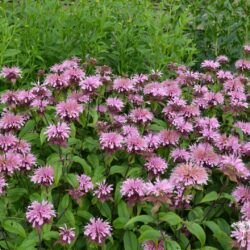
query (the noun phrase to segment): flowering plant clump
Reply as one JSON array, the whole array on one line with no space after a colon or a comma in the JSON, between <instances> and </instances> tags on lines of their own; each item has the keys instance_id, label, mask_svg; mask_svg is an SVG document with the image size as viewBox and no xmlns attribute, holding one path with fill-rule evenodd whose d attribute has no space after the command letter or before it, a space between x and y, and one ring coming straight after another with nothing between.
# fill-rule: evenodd
<instances>
[{"instance_id":1,"label":"flowering plant clump","mask_svg":"<svg viewBox=\"0 0 250 250\"><path fill-rule=\"evenodd\" d=\"M79 58L73 58L52 66L47 74L39 77L39 81L29 89L8 90L1 93L0 142L0 249L124 249L128 250L179 249L250 249L250 171L249 167L250 145L249 95L250 83L248 76L250 61L242 59L236 62L236 72L229 71L227 67L228 57L220 56L214 60L205 60L201 65L201 72L194 71L183 65L171 64L168 69L169 80L159 71L155 70L146 75L115 76L109 66L97 66L96 62L81 64ZM12 89L17 84L22 75L20 69L4 67L0 76L7 81ZM243 49L248 53L250 47L246 45Z\"/></svg>"}]
</instances>

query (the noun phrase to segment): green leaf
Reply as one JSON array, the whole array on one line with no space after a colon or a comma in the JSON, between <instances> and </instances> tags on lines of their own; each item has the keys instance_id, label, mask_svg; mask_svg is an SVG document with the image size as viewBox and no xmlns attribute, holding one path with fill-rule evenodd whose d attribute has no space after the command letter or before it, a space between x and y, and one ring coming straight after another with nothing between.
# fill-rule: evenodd
<instances>
[{"instance_id":1,"label":"green leaf","mask_svg":"<svg viewBox=\"0 0 250 250\"><path fill-rule=\"evenodd\" d=\"M97 206L101 214L105 217L111 220L112 215L111 214L111 210L108 204L107 203L103 203L99 202L98 201Z\"/></svg>"},{"instance_id":2,"label":"green leaf","mask_svg":"<svg viewBox=\"0 0 250 250\"><path fill-rule=\"evenodd\" d=\"M42 236L42 237L44 240L48 240L48 241L52 239L58 239L59 235L60 234L56 231L47 231L49 232L45 232Z\"/></svg>"},{"instance_id":3,"label":"green leaf","mask_svg":"<svg viewBox=\"0 0 250 250\"><path fill-rule=\"evenodd\" d=\"M36 124L34 120L29 120L24 126L19 133L19 137L22 138L29 132L33 131L35 127Z\"/></svg>"},{"instance_id":4,"label":"green leaf","mask_svg":"<svg viewBox=\"0 0 250 250\"><path fill-rule=\"evenodd\" d=\"M22 197L28 193L26 189L22 188L11 188L13 189L8 189L7 195L8 199L12 201L12 202L16 202L17 201Z\"/></svg>"},{"instance_id":5,"label":"green leaf","mask_svg":"<svg viewBox=\"0 0 250 250\"><path fill-rule=\"evenodd\" d=\"M78 210L77 213L77 215L87 220L88 220L93 217L93 215L87 211L85 210Z\"/></svg>"},{"instance_id":6,"label":"green leaf","mask_svg":"<svg viewBox=\"0 0 250 250\"><path fill-rule=\"evenodd\" d=\"M77 188L79 187L79 180L78 182L77 177L75 174L69 173L71 174L67 174L65 177L65 179L72 187Z\"/></svg>"},{"instance_id":7,"label":"green leaf","mask_svg":"<svg viewBox=\"0 0 250 250\"><path fill-rule=\"evenodd\" d=\"M127 166L120 166L114 165L116 166L112 166L110 169L110 173L108 174L112 175L117 174L121 174L124 178L127 168Z\"/></svg>"},{"instance_id":8,"label":"green leaf","mask_svg":"<svg viewBox=\"0 0 250 250\"><path fill-rule=\"evenodd\" d=\"M46 129L47 128L42 128L42 129L40 133L40 142L42 146L47 137L45 133Z\"/></svg>"},{"instance_id":9,"label":"green leaf","mask_svg":"<svg viewBox=\"0 0 250 250\"><path fill-rule=\"evenodd\" d=\"M113 222L113 224L114 228L119 229L123 229L126 223L127 223L127 219L122 217L120 217L116 218Z\"/></svg>"},{"instance_id":10,"label":"green leaf","mask_svg":"<svg viewBox=\"0 0 250 250\"><path fill-rule=\"evenodd\" d=\"M181 250L181 248L179 244L175 241L167 239L167 241L166 239L164 243L165 249L169 249L170 250L170 249L173 250Z\"/></svg>"},{"instance_id":11,"label":"green leaf","mask_svg":"<svg viewBox=\"0 0 250 250\"><path fill-rule=\"evenodd\" d=\"M204 245L206 240L206 236L204 231L200 225L196 223L192 222L186 222L186 224L188 231L194 235L200 242L202 246Z\"/></svg>"},{"instance_id":12,"label":"green leaf","mask_svg":"<svg viewBox=\"0 0 250 250\"><path fill-rule=\"evenodd\" d=\"M173 212L168 212L166 213L160 213L159 216L160 221L164 221L168 223L169 225L174 226L172 225L177 225L181 223L183 221L182 218L175 213Z\"/></svg>"},{"instance_id":13,"label":"green leaf","mask_svg":"<svg viewBox=\"0 0 250 250\"><path fill-rule=\"evenodd\" d=\"M139 241L142 242L146 241L147 240L152 240L156 242L158 241L161 236L161 234L158 230L150 229L151 230L147 230L143 231L139 238Z\"/></svg>"},{"instance_id":14,"label":"green leaf","mask_svg":"<svg viewBox=\"0 0 250 250\"><path fill-rule=\"evenodd\" d=\"M118 213L119 217L123 217L127 219L128 221L130 217L130 214L127 206L125 202L121 201L120 201L118 205Z\"/></svg>"},{"instance_id":15,"label":"green leaf","mask_svg":"<svg viewBox=\"0 0 250 250\"><path fill-rule=\"evenodd\" d=\"M68 210L67 210L65 214L65 216L68 221L70 225L74 227L75 225L75 219L73 214L72 211Z\"/></svg>"},{"instance_id":16,"label":"green leaf","mask_svg":"<svg viewBox=\"0 0 250 250\"><path fill-rule=\"evenodd\" d=\"M209 202L213 201L218 199L218 195L217 192L213 191L209 193L204 196L200 203Z\"/></svg>"},{"instance_id":17,"label":"green leaf","mask_svg":"<svg viewBox=\"0 0 250 250\"><path fill-rule=\"evenodd\" d=\"M72 160L75 162L79 163L82 166L85 173L85 174L90 175L91 175L92 171L91 167L89 165L85 160L78 156L74 156Z\"/></svg>"},{"instance_id":18,"label":"green leaf","mask_svg":"<svg viewBox=\"0 0 250 250\"><path fill-rule=\"evenodd\" d=\"M144 222L142 223L147 224L154 221L154 218L152 216L146 215L138 215L140 216L136 216L132 218L126 223L125 227L126 227L133 224L137 222Z\"/></svg>"},{"instance_id":19,"label":"green leaf","mask_svg":"<svg viewBox=\"0 0 250 250\"><path fill-rule=\"evenodd\" d=\"M4 53L4 57L12 57L17 55L21 53L21 50L15 49L7 49Z\"/></svg>"},{"instance_id":20,"label":"green leaf","mask_svg":"<svg viewBox=\"0 0 250 250\"><path fill-rule=\"evenodd\" d=\"M137 250L138 248L138 243L136 235L132 232L130 231L126 231L123 238L124 245L124 249L127 250Z\"/></svg>"},{"instance_id":21,"label":"green leaf","mask_svg":"<svg viewBox=\"0 0 250 250\"><path fill-rule=\"evenodd\" d=\"M3 224L3 228L7 231L11 233L16 234L24 238L26 237L26 234L24 229L21 224L20 224L17 222L13 220L5 220Z\"/></svg>"},{"instance_id":22,"label":"green leaf","mask_svg":"<svg viewBox=\"0 0 250 250\"><path fill-rule=\"evenodd\" d=\"M57 162L56 164L55 162L53 166L54 170L54 175L55 185L57 186L59 183L60 177L61 179L62 171L62 166L61 162Z\"/></svg>"}]
</instances>

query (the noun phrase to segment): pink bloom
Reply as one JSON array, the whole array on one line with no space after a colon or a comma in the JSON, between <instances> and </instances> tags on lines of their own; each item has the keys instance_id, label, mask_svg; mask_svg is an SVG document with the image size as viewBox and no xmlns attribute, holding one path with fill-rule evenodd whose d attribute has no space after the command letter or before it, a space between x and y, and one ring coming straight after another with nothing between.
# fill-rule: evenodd
<instances>
[{"instance_id":1,"label":"pink bloom","mask_svg":"<svg viewBox=\"0 0 250 250\"><path fill-rule=\"evenodd\" d=\"M151 133L145 136L144 137L144 138L147 142L148 148L153 150L158 149L161 143L161 139L159 135L160 134L153 134Z\"/></svg>"},{"instance_id":2,"label":"pink bloom","mask_svg":"<svg viewBox=\"0 0 250 250\"><path fill-rule=\"evenodd\" d=\"M39 168L35 171L33 176L31 178L32 182L46 186L51 186L53 184L54 178L54 171L53 167L49 166L45 166L40 168Z\"/></svg>"},{"instance_id":3,"label":"pink bloom","mask_svg":"<svg viewBox=\"0 0 250 250\"><path fill-rule=\"evenodd\" d=\"M167 164L165 160L160 157L154 156L152 157L150 157L147 161L145 165L146 169L151 173L156 176L160 174L163 174L167 168Z\"/></svg>"},{"instance_id":4,"label":"pink bloom","mask_svg":"<svg viewBox=\"0 0 250 250\"><path fill-rule=\"evenodd\" d=\"M160 240L157 244L152 240L148 240L144 242L143 245L143 250L163 250L165 249L164 245L164 241L162 240Z\"/></svg>"},{"instance_id":5,"label":"pink bloom","mask_svg":"<svg viewBox=\"0 0 250 250\"><path fill-rule=\"evenodd\" d=\"M81 89L85 90L89 92L92 92L102 85L102 83L100 79L100 77L96 76L91 76L87 77L79 83L79 84L81 88Z\"/></svg>"},{"instance_id":6,"label":"pink bloom","mask_svg":"<svg viewBox=\"0 0 250 250\"><path fill-rule=\"evenodd\" d=\"M137 123L144 123L144 124L153 120L153 114L147 109L142 108L138 108L133 110L132 110L129 115L129 116L132 121L132 122Z\"/></svg>"},{"instance_id":7,"label":"pink bloom","mask_svg":"<svg viewBox=\"0 0 250 250\"><path fill-rule=\"evenodd\" d=\"M64 102L60 102L62 103L57 104L56 109L56 114L60 116L61 119L70 120L77 119L79 116L83 111L83 107L82 105L77 103L75 100L70 99Z\"/></svg>"},{"instance_id":8,"label":"pink bloom","mask_svg":"<svg viewBox=\"0 0 250 250\"><path fill-rule=\"evenodd\" d=\"M21 164L19 168L21 170L30 170L36 163L36 158L33 154L29 153L22 155L20 155L21 159Z\"/></svg>"},{"instance_id":9,"label":"pink bloom","mask_svg":"<svg viewBox=\"0 0 250 250\"><path fill-rule=\"evenodd\" d=\"M135 135L139 136L140 134L137 128L133 126L129 125L124 125L122 128L122 134L125 136L130 136Z\"/></svg>"},{"instance_id":10,"label":"pink bloom","mask_svg":"<svg viewBox=\"0 0 250 250\"><path fill-rule=\"evenodd\" d=\"M7 186L7 184L4 178L5 177L0 176L0 196L3 195L5 187Z\"/></svg>"},{"instance_id":11,"label":"pink bloom","mask_svg":"<svg viewBox=\"0 0 250 250\"><path fill-rule=\"evenodd\" d=\"M248 220L250 220L250 201L246 202L245 202L242 207L240 211L243 219Z\"/></svg>"},{"instance_id":12,"label":"pink bloom","mask_svg":"<svg viewBox=\"0 0 250 250\"><path fill-rule=\"evenodd\" d=\"M84 227L84 234L91 242L95 242L100 245L102 245L109 236L110 238L112 229L109 223L109 222L103 220L99 218L91 218L89 223Z\"/></svg>"},{"instance_id":13,"label":"pink bloom","mask_svg":"<svg viewBox=\"0 0 250 250\"><path fill-rule=\"evenodd\" d=\"M183 186L190 186L203 185L207 184L208 179L208 175L205 168L201 166L195 165L188 163L186 164L181 164L174 168L170 178L170 181L174 184L172 185Z\"/></svg>"},{"instance_id":14,"label":"pink bloom","mask_svg":"<svg viewBox=\"0 0 250 250\"><path fill-rule=\"evenodd\" d=\"M91 99L90 96L90 94L89 93L85 93L81 91L75 91L71 92L68 96L68 100L73 100L79 103L89 103Z\"/></svg>"},{"instance_id":15,"label":"pink bloom","mask_svg":"<svg viewBox=\"0 0 250 250\"><path fill-rule=\"evenodd\" d=\"M100 202L105 202L107 200L111 199L111 193L113 189L113 185L109 185L104 181L102 182L97 184L97 186L94 192L94 195L100 200L102 201Z\"/></svg>"},{"instance_id":16,"label":"pink bloom","mask_svg":"<svg viewBox=\"0 0 250 250\"><path fill-rule=\"evenodd\" d=\"M199 143L201 144L197 144L190 146L190 159L195 163L205 165L214 166L218 164L220 159L219 158L219 157L214 151L212 146L208 143Z\"/></svg>"},{"instance_id":17,"label":"pink bloom","mask_svg":"<svg viewBox=\"0 0 250 250\"><path fill-rule=\"evenodd\" d=\"M66 223L64 226L60 227L59 228L59 233L60 239L59 237L59 242L66 245L70 244L76 237L75 233L75 229L73 228L67 228L67 227Z\"/></svg>"},{"instance_id":18,"label":"pink bloom","mask_svg":"<svg viewBox=\"0 0 250 250\"><path fill-rule=\"evenodd\" d=\"M122 148L123 138L121 135L115 132L103 133L105 132L101 133L100 137L99 141L100 139L101 148L105 150L110 150L112 151L117 150Z\"/></svg>"},{"instance_id":19,"label":"pink bloom","mask_svg":"<svg viewBox=\"0 0 250 250\"><path fill-rule=\"evenodd\" d=\"M15 67L3 67L0 73L0 77L2 77L12 82L13 83L15 83L18 78L21 78L21 69L17 67L13 66Z\"/></svg>"},{"instance_id":20,"label":"pink bloom","mask_svg":"<svg viewBox=\"0 0 250 250\"><path fill-rule=\"evenodd\" d=\"M192 123L191 123L187 121L181 116L182 117L177 117L173 118L173 120L171 122L176 128L179 132L184 133L189 133L193 131L193 127Z\"/></svg>"},{"instance_id":21,"label":"pink bloom","mask_svg":"<svg viewBox=\"0 0 250 250\"><path fill-rule=\"evenodd\" d=\"M10 152L5 153L7 154L1 155L0 156L0 173L5 173L9 175L14 173L14 171L19 169L22 163L22 162L21 158L19 154L17 154Z\"/></svg>"},{"instance_id":22,"label":"pink bloom","mask_svg":"<svg viewBox=\"0 0 250 250\"><path fill-rule=\"evenodd\" d=\"M229 71L227 71L219 70L216 75L218 76L216 77L220 80L224 81L233 79L233 74Z\"/></svg>"},{"instance_id":23,"label":"pink bloom","mask_svg":"<svg viewBox=\"0 0 250 250\"><path fill-rule=\"evenodd\" d=\"M224 135L219 135L214 141L214 145L220 149L222 151L226 151L224 152L238 154L241 152L242 148L242 146L239 140L239 138L233 135L231 135L227 136L223 134Z\"/></svg>"},{"instance_id":24,"label":"pink bloom","mask_svg":"<svg viewBox=\"0 0 250 250\"><path fill-rule=\"evenodd\" d=\"M206 60L201 63L201 68L203 68L207 70L215 71L220 67L220 63L216 61L210 60Z\"/></svg>"},{"instance_id":25,"label":"pink bloom","mask_svg":"<svg viewBox=\"0 0 250 250\"><path fill-rule=\"evenodd\" d=\"M31 102L30 106L34 108L39 109L37 110L41 113L44 113L46 108L50 103L48 100L35 99Z\"/></svg>"},{"instance_id":26,"label":"pink bloom","mask_svg":"<svg viewBox=\"0 0 250 250\"><path fill-rule=\"evenodd\" d=\"M241 186L237 186L235 190L234 190L232 194L237 202L241 205L242 205L247 202L250 202L250 188L247 186L239 185Z\"/></svg>"},{"instance_id":27,"label":"pink bloom","mask_svg":"<svg viewBox=\"0 0 250 250\"><path fill-rule=\"evenodd\" d=\"M81 69L77 68L70 68L66 70L65 70L63 74L67 80L71 83L79 83L85 76L85 74Z\"/></svg>"},{"instance_id":28,"label":"pink bloom","mask_svg":"<svg viewBox=\"0 0 250 250\"><path fill-rule=\"evenodd\" d=\"M12 148L11 151L17 153L23 154L24 155L30 153L31 149L31 145L26 141L21 139L19 140L18 140Z\"/></svg>"},{"instance_id":29,"label":"pink bloom","mask_svg":"<svg viewBox=\"0 0 250 250\"><path fill-rule=\"evenodd\" d=\"M130 94L128 97L128 101L132 103L132 104L139 105L143 104L144 100L143 101L143 96L135 94Z\"/></svg>"},{"instance_id":30,"label":"pink bloom","mask_svg":"<svg viewBox=\"0 0 250 250\"><path fill-rule=\"evenodd\" d=\"M121 192L122 196L126 198L128 202L128 203L133 204L140 200L145 194L145 185L144 181L138 178L135 179L131 178L127 178L122 184L121 188Z\"/></svg>"},{"instance_id":31,"label":"pink bloom","mask_svg":"<svg viewBox=\"0 0 250 250\"><path fill-rule=\"evenodd\" d=\"M16 91L9 91L11 90L7 91L1 94L1 103L6 104L13 106L14 106L18 104L18 92Z\"/></svg>"},{"instance_id":32,"label":"pink bloom","mask_svg":"<svg viewBox=\"0 0 250 250\"><path fill-rule=\"evenodd\" d=\"M129 92L134 90L134 82L131 80L127 78L117 78L116 80L115 78L113 85L113 89L119 93Z\"/></svg>"},{"instance_id":33,"label":"pink bloom","mask_svg":"<svg viewBox=\"0 0 250 250\"><path fill-rule=\"evenodd\" d=\"M224 99L223 95L219 92L215 93L211 91L209 92L208 92L204 94L204 99L209 103L207 104L214 105L222 105L224 103Z\"/></svg>"},{"instance_id":34,"label":"pink bloom","mask_svg":"<svg viewBox=\"0 0 250 250\"><path fill-rule=\"evenodd\" d=\"M42 225L49 222L52 218L56 216L55 212L53 208L53 205L47 201L43 201L40 203L37 201L33 201L31 205L28 206L28 210L26 213L26 217L29 222L32 223L32 227L35 228L41 228Z\"/></svg>"},{"instance_id":35,"label":"pink bloom","mask_svg":"<svg viewBox=\"0 0 250 250\"><path fill-rule=\"evenodd\" d=\"M14 130L20 130L23 125L24 125L27 118L24 116L20 114L16 114L16 115L9 112L8 112L4 114L3 115L0 120L0 128L7 131Z\"/></svg>"},{"instance_id":36,"label":"pink bloom","mask_svg":"<svg viewBox=\"0 0 250 250\"><path fill-rule=\"evenodd\" d=\"M240 128L243 132L244 133L247 135L250 135L250 122L238 122L233 126Z\"/></svg>"},{"instance_id":37,"label":"pink bloom","mask_svg":"<svg viewBox=\"0 0 250 250\"><path fill-rule=\"evenodd\" d=\"M235 66L237 70L244 71L250 70L250 61L244 59L240 59L236 61Z\"/></svg>"},{"instance_id":38,"label":"pink bloom","mask_svg":"<svg viewBox=\"0 0 250 250\"><path fill-rule=\"evenodd\" d=\"M221 64L225 64L225 63L229 62L229 61L228 57L224 55L221 55L217 57L216 60L217 62Z\"/></svg>"},{"instance_id":39,"label":"pink bloom","mask_svg":"<svg viewBox=\"0 0 250 250\"><path fill-rule=\"evenodd\" d=\"M18 139L14 135L10 134L0 134L0 149L4 151L8 151L10 149L17 143Z\"/></svg>"},{"instance_id":40,"label":"pink bloom","mask_svg":"<svg viewBox=\"0 0 250 250\"><path fill-rule=\"evenodd\" d=\"M81 190L85 194L91 190L93 189L93 184L90 177L84 174L83 174L79 176L77 176L77 180L79 181L79 190Z\"/></svg>"},{"instance_id":41,"label":"pink bloom","mask_svg":"<svg viewBox=\"0 0 250 250\"><path fill-rule=\"evenodd\" d=\"M190 153L186 150L184 149L178 148L176 149L171 152L171 156L174 160L176 162L186 162L188 161L190 157Z\"/></svg>"},{"instance_id":42,"label":"pink bloom","mask_svg":"<svg viewBox=\"0 0 250 250\"><path fill-rule=\"evenodd\" d=\"M126 147L128 152L139 153L140 153L147 150L147 143L146 139L145 139L139 135L135 134L132 134L128 136L127 137L125 140Z\"/></svg>"},{"instance_id":43,"label":"pink bloom","mask_svg":"<svg viewBox=\"0 0 250 250\"><path fill-rule=\"evenodd\" d=\"M233 229L234 229L231 234L232 237L236 239L236 241L241 245L239 246L243 249L249 250L250 248L250 220L246 220L248 221L240 221L232 224Z\"/></svg>"},{"instance_id":44,"label":"pink bloom","mask_svg":"<svg viewBox=\"0 0 250 250\"><path fill-rule=\"evenodd\" d=\"M118 112L122 111L122 110L124 106L124 104L122 100L116 97L111 97L107 98L106 102L108 109L112 112Z\"/></svg>"},{"instance_id":45,"label":"pink bloom","mask_svg":"<svg viewBox=\"0 0 250 250\"><path fill-rule=\"evenodd\" d=\"M227 92L235 91L240 92L244 92L245 88L244 86L238 78L230 80L229 80L224 83L223 86L224 90L227 94Z\"/></svg>"},{"instance_id":46,"label":"pink bloom","mask_svg":"<svg viewBox=\"0 0 250 250\"><path fill-rule=\"evenodd\" d=\"M167 87L160 83L156 82L154 82L147 84L144 88L144 93L145 95L149 95L156 99L162 100L161 99L166 96L167 96Z\"/></svg>"},{"instance_id":47,"label":"pink bloom","mask_svg":"<svg viewBox=\"0 0 250 250\"><path fill-rule=\"evenodd\" d=\"M18 92L18 104L20 105L24 105L22 106L26 105L26 106L30 104L35 97L32 93L31 91L21 90L19 91Z\"/></svg>"},{"instance_id":48,"label":"pink bloom","mask_svg":"<svg viewBox=\"0 0 250 250\"><path fill-rule=\"evenodd\" d=\"M177 131L173 130L164 129L166 130L162 130L159 134L161 142L163 146L172 145L176 145L178 143L179 139L179 133Z\"/></svg>"},{"instance_id":49,"label":"pink bloom","mask_svg":"<svg viewBox=\"0 0 250 250\"><path fill-rule=\"evenodd\" d=\"M244 51L246 54L250 54L250 45L248 44L247 44L243 46L244 50Z\"/></svg>"},{"instance_id":50,"label":"pink bloom","mask_svg":"<svg viewBox=\"0 0 250 250\"><path fill-rule=\"evenodd\" d=\"M65 75L52 74L48 74L44 82L44 85L47 85L53 88L60 89L65 88L69 86L69 81L65 76Z\"/></svg>"},{"instance_id":51,"label":"pink bloom","mask_svg":"<svg viewBox=\"0 0 250 250\"><path fill-rule=\"evenodd\" d=\"M230 180L237 182L238 180L238 178L248 179L250 176L250 172L248 168L246 167L241 158L239 158L233 155L228 155L230 156L223 156L221 160L220 166L220 170L227 176L228 176Z\"/></svg>"},{"instance_id":52,"label":"pink bloom","mask_svg":"<svg viewBox=\"0 0 250 250\"><path fill-rule=\"evenodd\" d=\"M166 196L167 195L170 197L173 192L174 187L170 181L166 179L160 180L161 179L157 179L154 183L149 182L145 184L145 192L147 196L160 197Z\"/></svg>"},{"instance_id":53,"label":"pink bloom","mask_svg":"<svg viewBox=\"0 0 250 250\"><path fill-rule=\"evenodd\" d=\"M66 141L69 137L70 133L70 128L66 123L62 122L63 123L59 123L56 125L49 125L46 130L45 133L48 137L48 141L54 144L63 145L63 147L66 143Z\"/></svg>"},{"instance_id":54,"label":"pink bloom","mask_svg":"<svg viewBox=\"0 0 250 250\"><path fill-rule=\"evenodd\" d=\"M138 74L140 75L137 74L133 76L133 82L134 82L138 84L144 83L144 82L148 80L148 76L143 74Z\"/></svg>"}]
</instances>

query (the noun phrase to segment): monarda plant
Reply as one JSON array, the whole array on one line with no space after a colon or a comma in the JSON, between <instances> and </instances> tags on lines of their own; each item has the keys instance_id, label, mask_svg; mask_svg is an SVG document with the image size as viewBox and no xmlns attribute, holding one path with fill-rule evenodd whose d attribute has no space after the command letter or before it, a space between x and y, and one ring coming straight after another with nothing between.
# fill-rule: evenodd
<instances>
[{"instance_id":1,"label":"monarda plant","mask_svg":"<svg viewBox=\"0 0 250 250\"><path fill-rule=\"evenodd\" d=\"M140 74L129 76L116 76L108 66L97 66L95 59L82 63L77 57L52 66L47 74L39 74L38 80L28 89L17 89L18 83L23 74L18 67L4 67L1 72L1 77L9 83L9 90L1 94L0 141L0 249L30 250L35 249L75 249L176 250L201 249L205 250L250 249L250 170L248 165L250 153L249 90L249 79L250 61L242 58L236 62L236 72L227 71L228 57L220 56L214 60L205 60L201 65L201 72L195 72L183 65L169 64L168 69L169 80L159 71L155 70L148 74ZM245 52L249 54L249 46L245 46Z\"/></svg>"}]
</instances>

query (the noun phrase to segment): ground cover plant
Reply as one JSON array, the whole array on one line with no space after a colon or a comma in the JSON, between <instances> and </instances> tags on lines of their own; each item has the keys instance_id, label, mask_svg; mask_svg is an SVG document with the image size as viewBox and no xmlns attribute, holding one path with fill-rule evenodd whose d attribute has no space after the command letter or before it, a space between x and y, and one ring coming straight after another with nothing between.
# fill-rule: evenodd
<instances>
[{"instance_id":1,"label":"ground cover plant","mask_svg":"<svg viewBox=\"0 0 250 250\"><path fill-rule=\"evenodd\" d=\"M189 67L172 63L168 65L169 79L165 78L160 71L153 70L150 74L136 74L126 77L113 74L109 66L100 66L94 58L85 62L75 57L52 66L48 72L40 71L38 81L26 89L16 88L24 73L19 67L2 67L1 76L10 89L1 94L0 141L0 245L2 249L124 249L128 250L195 249L213 250L218 249L250 249L250 196L249 179L250 133L249 110L249 79L247 75L250 69L250 60L240 59L235 62L236 72L227 71L228 58L222 55L212 60L206 60L202 62L200 71L192 71ZM244 49L246 59L250 52L250 45L245 45Z\"/></svg>"}]
</instances>

